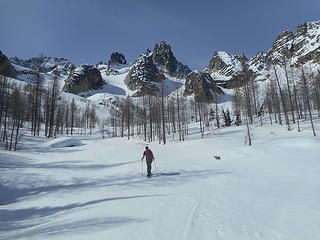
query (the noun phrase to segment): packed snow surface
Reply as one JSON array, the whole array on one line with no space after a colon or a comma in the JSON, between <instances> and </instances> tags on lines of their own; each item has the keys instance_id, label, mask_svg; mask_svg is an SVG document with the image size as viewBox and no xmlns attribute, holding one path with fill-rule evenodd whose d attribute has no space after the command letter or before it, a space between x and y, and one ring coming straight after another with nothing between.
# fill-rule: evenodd
<instances>
[{"instance_id":1,"label":"packed snow surface","mask_svg":"<svg viewBox=\"0 0 320 240\"><path fill-rule=\"evenodd\" d=\"M285 127L275 126L252 127L253 143L252 147L244 145L245 128L242 126L225 128L207 133L202 140L197 132L198 128L190 129L194 134L188 136L185 142L171 141L165 145L154 143L149 145L156 158L153 170L154 175L150 180L141 175L141 170L145 171L145 164L140 161L146 143L139 139L127 140L119 138L103 139L97 134L74 137L82 141L85 145L69 148L53 148L49 151L37 147L46 139L25 138L29 142L28 147L16 152L1 151L0 158L1 203L0 210L0 239L6 240L15 239L49 240L130 239L162 239L178 240L182 239L249 240L253 239L280 240L312 240L319 239L320 233L320 141L318 137L313 137L310 130L305 129L300 133L285 130ZM215 160L214 155L220 155L221 160Z\"/></svg>"}]
</instances>

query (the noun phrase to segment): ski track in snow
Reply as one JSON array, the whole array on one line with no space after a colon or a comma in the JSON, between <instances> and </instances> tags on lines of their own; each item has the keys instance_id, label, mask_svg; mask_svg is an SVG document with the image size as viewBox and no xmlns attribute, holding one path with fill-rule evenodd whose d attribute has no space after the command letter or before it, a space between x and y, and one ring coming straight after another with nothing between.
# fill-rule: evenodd
<instances>
[{"instance_id":1,"label":"ski track in snow","mask_svg":"<svg viewBox=\"0 0 320 240\"><path fill-rule=\"evenodd\" d=\"M319 137L311 137L311 130L306 127L300 134L295 131L286 132L285 127L275 126L253 127L253 146L243 146L245 127L231 127L209 132L201 140L196 126L190 128L191 134L183 144L174 139L164 146L156 143L148 144L155 154L158 173L150 179L141 176L141 157L145 143L138 139L129 141L119 138L101 140L99 135L73 136L70 141L80 140L84 145L72 147L51 148L50 139L26 137L23 150L15 152L0 151L0 186L1 196L0 215L0 240L17 239L53 239L57 240L88 239L177 239L191 240L204 239L231 240L260 240L264 239L281 240L319 239L320 233L320 186ZM68 146L62 143L69 142L67 137L63 137L59 145L59 138L52 141L59 146ZM221 155L221 160L214 160L213 155ZM143 167L146 172L145 161Z\"/></svg>"}]
</instances>

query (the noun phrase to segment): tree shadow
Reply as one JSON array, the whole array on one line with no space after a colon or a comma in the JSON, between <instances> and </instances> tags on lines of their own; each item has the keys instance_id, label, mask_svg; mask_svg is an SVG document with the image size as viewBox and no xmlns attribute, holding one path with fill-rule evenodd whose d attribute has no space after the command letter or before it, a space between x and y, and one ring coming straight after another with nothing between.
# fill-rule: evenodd
<instances>
[{"instance_id":1,"label":"tree shadow","mask_svg":"<svg viewBox=\"0 0 320 240\"><path fill-rule=\"evenodd\" d=\"M194 180L196 178L201 178L203 179L220 176L218 175L234 174L233 172L220 170L217 169L213 170L200 170L190 171L168 172L163 171L158 173L153 173L155 178L147 179L143 176L137 175L137 174L126 177L117 177L106 179L104 183L100 183L98 187L112 187L123 188L142 187L145 185L151 184L154 186L163 186L175 184L184 184Z\"/></svg>"},{"instance_id":2,"label":"tree shadow","mask_svg":"<svg viewBox=\"0 0 320 240\"><path fill-rule=\"evenodd\" d=\"M180 175L180 172L164 172L160 173L157 173L153 176L171 176Z\"/></svg>"},{"instance_id":3,"label":"tree shadow","mask_svg":"<svg viewBox=\"0 0 320 240\"><path fill-rule=\"evenodd\" d=\"M4 168L23 169L30 168L49 169L70 169L77 170L79 169L86 170L93 169L91 170L100 169L106 169L114 167L136 163L136 161L132 161L116 163L112 164L83 164L83 161L72 160L70 161L62 161L54 163L35 163L35 164L23 162L12 162L4 161L6 162L0 162L0 168L6 169ZM1 161L1 157L0 160Z\"/></svg>"},{"instance_id":4,"label":"tree shadow","mask_svg":"<svg viewBox=\"0 0 320 240\"><path fill-rule=\"evenodd\" d=\"M40 146L36 146L32 145L33 146L23 147L19 150L24 152L31 153L70 153L84 151L80 149L78 149L85 145L80 146L70 147L68 147L56 148Z\"/></svg>"},{"instance_id":5,"label":"tree shadow","mask_svg":"<svg viewBox=\"0 0 320 240\"><path fill-rule=\"evenodd\" d=\"M230 135L235 135L240 133L243 134L244 130L245 129L236 129L238 130L230 129L231 130L222 129L225 131L221 131L216 129L212 131L209 131L211 132L205 134L204 137L205 138L212 138L212 136L218 137L222 137Z\"/></svg>"},{"instance_id":6,"label":"tree shadow","mask_svg":"<svg viewBox=\"0 0 320 240\"><path fill-rule=\"evenodd\" d=\"M0 168L4 171L8 170L25 169L29 168L32 169L43 169L64 170L68 169L75 170L99 170L108 169L124 165L137 163L136 161L132 161L110 164L78 164L84 162L78 161L65 161L53 163L34 163L32 159L24 157L12 155L13 154L0 154ZM93 186L96 186L106 181L103 179L86 182L82 181L78 178L77 183L65 185L55 185L35 187L13 188L4 185L0 183L0 205L5 205L13 203L19 201L20 198L43 193L51 193L57 191L66 191L89 188ZM31 179L36 176L33 174L23 173L24 176Z\"/></svg>"},{"instance_id":7,"label":"tree shadow","mask_svg":"<svg viewBox=\"0 0 320 240\"><path fill-rule=\"evenodd\" d=\"M48 236L52 237L67 234L74 234L74 235L97 231L106 230L113 228L118 227L129 224L137 223L141 223L146 221L145 219L137 218L126 217L122 217L112 216L114 217L109 217L93 218L65 223L54 223L53 227L52 224L48 226L43 225L35 226L29 229L24 229L18 232L16 231L10 231L6 234L3 234L3 240L12 239L21 239L19 238L28 239L33 239L33 237L37 237L42 236L44 240Z\"/></svg>"},{"instance_id":8,"label":"tree shadow","mask_svg":"<svg viewBox=\"0 0 320 240\"><path fill-rule=\"evenodd\" d=\"M2 235L3 239L16 239L22 237L30 239L34 236L39 236L39 234L48 235L58 235L73 232L75 233L86 232L102 229L107 229L127 224L144 222L144 219L127 217L115 217L117 216L110 217L94 218L77 221L57 223L52 221L55 215L65 214L74 211L78 211L82 208L88 207L97 204L111 201L135 199L153 197L161 195L134 195L136 196L116 197L95 200L83 203L71 204L65 206L57 207L33 208L13 210L0 210L0 230L7 234Z\"/></svg>"},{"instance_id":9,"label":"tree shadow","mask_svg":"<svg viewBox=\"0 0 320 240\"><path fill-rule=\"evenodd\" d=\"M30 219L41 219L63 212L65 213L71 211L86 207L105 202L120 200L134 199L160 196L162 195L132 195L134 196L116 197L108 198L90 201L83 203L78 203L66 205L65 206L53 207L35 208L35 207L24 209L11 210L7 209L0 209L0 230L8 231L11 230L25 228L40 224L35 222L31 223L27 223L23 220ZM23 223L18 224L19 220Z\"/></svg>"}]
</instances>

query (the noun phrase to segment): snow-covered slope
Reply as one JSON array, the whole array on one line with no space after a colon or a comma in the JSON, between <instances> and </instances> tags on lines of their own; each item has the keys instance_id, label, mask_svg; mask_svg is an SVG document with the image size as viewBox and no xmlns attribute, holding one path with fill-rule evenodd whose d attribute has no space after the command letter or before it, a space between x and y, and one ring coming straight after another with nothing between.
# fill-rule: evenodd
<instances>
[{"instance_id":1,"label":"snow-covered slope","mask_svg":"<svg viewBox=\"0 0 320 240\"><path fill-rule=\"evenodd\" d=\"M153 168L154 178L148 179L141 175L141 167L145 173L145 165L141 163L140 159L146 143L138 139L129 141L118 138L100 140L95 136L78 136L85 145L71 148L45 148L40 144L43 139L26 138L23 150L16 152L0 152L0 192L0 240L44 239L65 240L109 239L128 240L145 238L155 240L172 239L197 239L284 240L318 239L320 220L320 185L319 138L312 137L311 130L303 124L303 132L289 131L279 126L253 127L253 147L243 145L245 127L230 127L207 133L202 140L197 133L188 136L184 143L172 141L163 146L156 143L150 145L156 159ZM220 155L221 160L215 160L213 155ZM190 133L195 130L190 125Z\"/></svg>"},{"instance_id":2,"label":"snow-covered slope","mask_svg":"<svg viewBox=\"0 0 320 240\"><path fill-rule=\"evenodd\" d=\"M123 98L134 95L137 92L134 90L130 90L126 84L125 79L127 75L131 69L131 65L123 68L118 68L115 73L111 74L109 72L106 68L101 65L97 67L101 70L101 74L106 84L100 89L89 91L86 93L82 93L82 95L87 95L88 99L100 102L106 99ZM178 90L181 94L184 90L185 79L178 78L165 74L165 79L163 82L164 95L174 95L174 91ZM153 84L159 89L162 89L161 83L154 82Z\"/></svg>"}]
</instances>

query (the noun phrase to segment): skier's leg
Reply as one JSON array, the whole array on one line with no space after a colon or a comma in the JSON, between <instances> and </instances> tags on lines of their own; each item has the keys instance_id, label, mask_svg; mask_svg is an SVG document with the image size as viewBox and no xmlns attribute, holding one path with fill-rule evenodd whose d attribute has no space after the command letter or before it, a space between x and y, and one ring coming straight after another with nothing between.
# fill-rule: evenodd
<instances>
[{"instance_id":1,"label":"skier's leg","mask_svg":"<svg viewBox=\"0 0 320 240\"><path fill-rule=\"evenodd\" d=\"M147 172L148 176L151 176L151 165L152 161L150 160L145 161L147 162Z\"/></svg>"}]
</instances>

